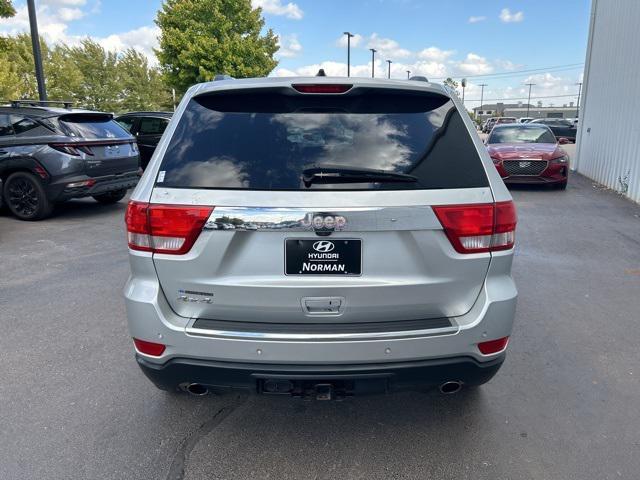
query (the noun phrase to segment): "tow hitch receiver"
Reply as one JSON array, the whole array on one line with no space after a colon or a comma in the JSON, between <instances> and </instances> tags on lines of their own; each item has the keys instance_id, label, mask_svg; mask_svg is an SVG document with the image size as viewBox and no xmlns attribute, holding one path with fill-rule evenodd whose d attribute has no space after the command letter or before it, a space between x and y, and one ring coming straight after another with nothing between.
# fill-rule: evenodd
<instances>
[{"instance_id":1,"label":"tow hitch receiver","mask_svg":"<svg viewBox=\"0 0 640 480\"><path fill-rule=\"evenodd\" d=\"M315 387L316 400L331 400L333 397L333 386L330 384L317 384Z\"/></svg>"}]
</instances>

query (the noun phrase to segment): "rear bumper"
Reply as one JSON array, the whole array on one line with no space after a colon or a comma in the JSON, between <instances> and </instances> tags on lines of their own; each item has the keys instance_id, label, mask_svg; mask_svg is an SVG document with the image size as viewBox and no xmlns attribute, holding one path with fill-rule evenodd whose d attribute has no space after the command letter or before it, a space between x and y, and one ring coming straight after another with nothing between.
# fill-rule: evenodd
<instances>
[{"instance_id":1,"label":"rear bumper","mask_svg":"<svg viewBox=\"0 0 640 480\"><path fill-rule=\"evenodd\" d=\"M296 365L235 363L177 358L160 365L150 362L138 355L137 362L144 373L158 388L171 391L183 389L191 383L201 384L213 391L235 389L256 393L275 393L264 387L267 382L277 382L288 386L278 392L303 396L317 384L330 385L340 391L338 395L351 395L381 393L432 388L450 381L460 382L464 386L480 385L490 380L500 368L505 358L504 353L488 362L479 362L469 357L462 357L382 364L336 365Z\"/></svg>"},{"instance_id":2,"label":"rear bumper","mask_svg":"<svg viewBox=\"0 0 640 480\"><path fill-rule=\"evenodd\" d=\"M48 198L53 201L61 201L73 198L78 198L92 196L119 190L132 188L136 186L140 178L138 170L111 175L96 177L89 177L84 175L62 178L47 186ZM68 183L87 181L91 179L95 180L95 184L89 187L83 187L67 188Z\"/></svg>"}]
</instances>

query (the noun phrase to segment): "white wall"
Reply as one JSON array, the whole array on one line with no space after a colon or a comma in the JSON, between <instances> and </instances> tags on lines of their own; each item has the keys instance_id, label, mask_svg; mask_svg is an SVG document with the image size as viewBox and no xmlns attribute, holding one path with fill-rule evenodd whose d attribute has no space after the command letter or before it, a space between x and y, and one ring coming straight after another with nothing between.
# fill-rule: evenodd
<instances>
[{"instance_id":1,"label":"white wall","mask_svg":"<svg viewBox=\"0 0 640 480\"><path fill-rule=\"evenodd\" d=\"M586 62L582 105L578 132L577 161L573 166L579 172L617 191L625 191L624 178L628 177L625 195L640 203L640 0L593 0L590 31Z\"/></svg>"}]
</instances>

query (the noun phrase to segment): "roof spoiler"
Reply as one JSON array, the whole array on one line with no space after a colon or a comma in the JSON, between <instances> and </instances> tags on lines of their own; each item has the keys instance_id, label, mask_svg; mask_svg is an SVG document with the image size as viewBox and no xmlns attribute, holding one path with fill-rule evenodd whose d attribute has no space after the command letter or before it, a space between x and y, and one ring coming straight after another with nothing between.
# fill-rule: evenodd
<instances>
[{"instance_id":1,"label":"roof spoiler","mask_svg":"<svg viewBox=\"0 0 640 480\"><path fill-rule=\"evenodd\" d=\"M235 78L229 75L225 74L216 74L214 77L213 81L232 80L236 79Z\"/></svg>"},{"instance_id":2,"label":"roof spoiler","mask_svg":"<svg viewBox=\"0 0 640 480\"><path fill-rule=\"evenodd\" d=\"M429 82L429 80L424 76L412 76L408 79L411 81L416 81Z\"/></svg>"}]
</instances>

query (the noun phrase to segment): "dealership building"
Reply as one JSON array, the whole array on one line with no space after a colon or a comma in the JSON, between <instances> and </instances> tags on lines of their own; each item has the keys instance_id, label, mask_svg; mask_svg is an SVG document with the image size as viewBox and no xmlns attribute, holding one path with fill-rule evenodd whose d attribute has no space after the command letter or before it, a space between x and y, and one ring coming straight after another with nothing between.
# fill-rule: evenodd
<instances>
[{"instance_id":1,"label":"dealership building","mask_svg":"<svg viewBox=\"0 0 640 480\"><path fill-rule=\"evenodd\" d=\"M572 119L577 117L578 111L577 106L572 102L559 106L549 106L543 107L541 101L534 105L521 102L516 103L506 103L484 104L478 107L473 108L474 116L484 121L489 118L498 116L503 117L514 117L519 118L523 117L542 118L568 118Z\"/></svg>"},{"instance_id":2,"label":"dealership building","mask_svg":"<svg viewBox=\"0 0 640 480\"><path fill-rule=\"evenodd\" d=\"M638 32L640 21L640 0L593 0L591 15L580 116L577 137L577 154L572 166L578 172L622 194L635 201L640 203L640 122L638 115L640 108L640 46Z\"/></svg>"}]
</instances>

